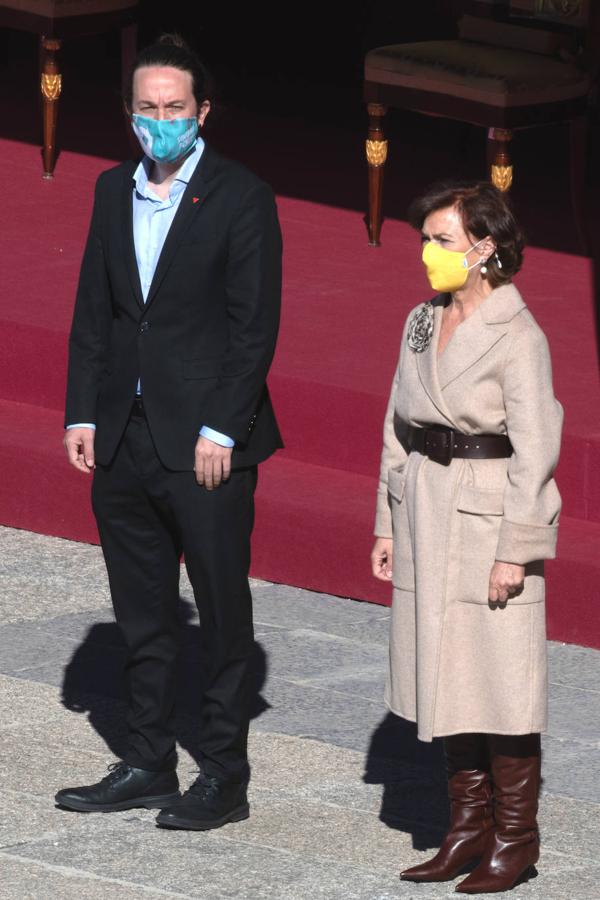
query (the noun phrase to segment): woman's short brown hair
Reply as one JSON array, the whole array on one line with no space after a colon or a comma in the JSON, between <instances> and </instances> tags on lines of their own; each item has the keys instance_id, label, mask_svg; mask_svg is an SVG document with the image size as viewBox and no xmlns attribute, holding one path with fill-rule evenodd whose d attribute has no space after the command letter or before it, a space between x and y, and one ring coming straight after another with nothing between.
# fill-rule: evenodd
<instances>
[{"instance_id":1,"label":"woman's short brown hair","mask_svg":"<svg viewBox=\"0 0 600 900\"><path fill-rule=\"evenodd\" d=\"M506 196L489 182L469 182L445 181L432 184L421 197L412 202L409 211L409 223L420 231L425 220L432 212L450 207L456 207L461 217L465 232L479 240L491 235L496 245L500 266L494 253L487 262L487 279L494 288L511 281L522 265L524 242L524 237Z\"/></svg>"}]
</instances>

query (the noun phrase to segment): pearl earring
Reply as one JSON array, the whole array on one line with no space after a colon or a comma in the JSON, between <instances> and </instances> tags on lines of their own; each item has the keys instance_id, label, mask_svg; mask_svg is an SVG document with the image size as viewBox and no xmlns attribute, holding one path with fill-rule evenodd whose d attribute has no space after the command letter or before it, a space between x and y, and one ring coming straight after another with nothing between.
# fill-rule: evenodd
<instances>
[{"instance_id":1,"label":"pearl earring","mask_svg":"<svg viewBox=\"0 0 600 900\"><path fill-rule=\"evenodd\" d=\"M480 269L481 275L484 276L486 275L488 270L486 264L487 260L481 265Z\"/></svg>"}]
</instances>

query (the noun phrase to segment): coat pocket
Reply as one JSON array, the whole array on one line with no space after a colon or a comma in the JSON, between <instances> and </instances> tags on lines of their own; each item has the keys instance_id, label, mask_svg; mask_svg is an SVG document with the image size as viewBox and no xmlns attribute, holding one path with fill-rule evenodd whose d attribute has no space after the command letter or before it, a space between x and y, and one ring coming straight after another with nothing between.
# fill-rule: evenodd
<instances>
[{"instance_id":1,"label":"coat pocket","mask_svg":"<svg viewBox=\"0 0 600 900\"><path fill-rule=\"evenodd\" d=\"M404 500L406 477L405 473L395 469L390 469L388 473L388 490L392 515L393 531L393 568L392 582L394 587L406 591L414 591L415 584L414 577L414 564L408 512L407 506Z\"/></svg>"},{"instance_id":2,"label":"coat pocket","mask_svg":"<svg viewBox=\"0 0 600 900\"><path fill-rule=\"evenodd\" d=\"M393 468L388 471L388 492L393 499L399 503L402 501L404 495L405 483L406 480L404 472Z\"/></svg>"},{"instance_id":3,"label":"coat pocket","mask_svg":"<svg viewBox=\"0 0 600 900\"><path fill-rule=\"evenodd\" d=\"M458 525L458 567L455 592L456 599L462 602L489 605L489 579L492 567L495 561L499 534L503 515L503 491L482 489L469 485L463 485L460 490L457 505ZM518 605L539 602L544 599L543 578L540 584L539 572L529 571L527 566L525 585L522 591L508 598L508 605Z\"/></svg>"},{"instance_id":4,"label":"coat pocket","mask_svg":"<svg viewBox=\"0 0 600 900\"><path fill-rule=\"evenodd\" d=\"M200 358L186 359L183 360L183 377L186 379L198 379L215 378L219 376L221 368L221 359L207 359L201 356Z\"/></svg>"}]
</instances>

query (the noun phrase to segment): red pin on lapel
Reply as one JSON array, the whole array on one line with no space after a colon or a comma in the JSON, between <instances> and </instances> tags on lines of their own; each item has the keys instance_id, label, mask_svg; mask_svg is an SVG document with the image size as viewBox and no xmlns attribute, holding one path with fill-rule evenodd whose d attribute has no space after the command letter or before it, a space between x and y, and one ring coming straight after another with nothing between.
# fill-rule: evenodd
<instances>
[{"instance_id":1,"label":"red pin on lapel","mask_svg":"<svg viewBox=\"0 0 600 900\"><path fill-rule=\"evenodd\" d=\"M192 197L194 205L195 203L199 202L200 198L198 197Z\"/></svg>"}]
</instances>

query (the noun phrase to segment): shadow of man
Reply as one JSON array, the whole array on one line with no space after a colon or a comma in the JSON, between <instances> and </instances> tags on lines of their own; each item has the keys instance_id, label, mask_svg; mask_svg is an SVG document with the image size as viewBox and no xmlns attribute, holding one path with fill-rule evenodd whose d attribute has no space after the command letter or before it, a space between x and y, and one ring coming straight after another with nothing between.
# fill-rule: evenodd
<instances>
[{"instance_id":1,"label":"shadow of man","mask_svg":"<svg viewBox=\"0 0 600 900\"><path fill-rule=\"evenodd\" d=\"M122 758L127 748L126 699L124 684L124 671L127 657L125 643L115 622L98 622L90 627L85 637L74 653L65 669L62 688L62 703L67 709L80 714L87 713L89 723L105 742L109 750L118 758ZM202 699L204 674L201 647L201 630L194 605L182 599L180 603L181 636L177 678L177 711L175 721L176 738L180 746L188 752L200 767L201 761L198 746L199 711ZM270 707L261 693L267 677L268 663L266 652L261 644L254 641L251 665L252 679L250 709L251 718L256 718Z\"/></svg>"},{"instance_id":2,"label":"shadow of man","mask_svg":"<svg viewBox=\"0 0 600 900\"><path fill-rule=\"evenodd\" d=\"M420 850L439 847L448 826L449 810L444 754L441 739L436 739L431 743L420 742L417 738L416 725L388 712L372 735L365 765L364 781L369 784L383 784L382 802L379 817L387 826L412 834L413 848Z\"/></svg>"}]
</instances>

